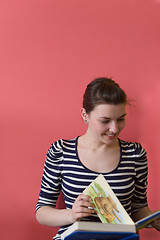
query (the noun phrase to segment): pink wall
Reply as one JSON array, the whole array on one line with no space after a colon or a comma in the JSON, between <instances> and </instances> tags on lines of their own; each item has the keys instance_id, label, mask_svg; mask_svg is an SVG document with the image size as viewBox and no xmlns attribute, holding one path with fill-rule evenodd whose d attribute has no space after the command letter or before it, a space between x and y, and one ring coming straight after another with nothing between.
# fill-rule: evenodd
<instances>
[{"instance_id":1,"label":"pink wall","mask_svg":"<svg viewBox=\"0 0 160 240\"><path fill-rule=\"evenodd\" d=\"M159 208L160 196L159 188L160 182L159 174L160 166L159 158L160 136L159 132L160 106L160 1L155 0L51 0L2 0L0 4L0 120L1 131L0 138L1 192L0 217L1 239L11 240L36 240L51 239L56 229L39 225L36 221L34 213L37 200L45 155L51 143L60 138L70 138L83 133L84 125L81 120L80 113L83 92L87 83L97 76L112 76L127 91L129 98L135 99L135 109L128 109L128 122L122 137L128 140L140 141L148 152L149 164L149 178L148 197L150 206L154 210ZM141 240L158 240L160 235L154 230L141 230Z\"/></svg>"}]
</instances>

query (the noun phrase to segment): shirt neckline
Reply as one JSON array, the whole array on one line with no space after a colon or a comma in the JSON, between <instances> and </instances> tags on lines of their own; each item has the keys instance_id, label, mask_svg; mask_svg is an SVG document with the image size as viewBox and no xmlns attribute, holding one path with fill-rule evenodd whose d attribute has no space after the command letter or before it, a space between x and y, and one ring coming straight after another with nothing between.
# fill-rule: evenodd
<instances>
[{"instance_id":1,"label":"shirt neckline","mask_svg":"<svg viewBox=\"0 0 160 240\"><path fill-rule=\"evenodd\" d=\"M102 172L97 172L90 169L83 164L80 159L78 153L78 147L77 149L78 145L78 138L81 136L77 136L79 137L76 137L75 142L75 150L77 159L79 163L83 168L92 173L101 174L105 174L103 175L108 174L109 174L117 170L120 165L122 157L122 149L121 140L118 138L120 149L120 157L119 161L117 165L113 170L109 172L104 172L106 173Z\"/></svg>"}]
</instances>

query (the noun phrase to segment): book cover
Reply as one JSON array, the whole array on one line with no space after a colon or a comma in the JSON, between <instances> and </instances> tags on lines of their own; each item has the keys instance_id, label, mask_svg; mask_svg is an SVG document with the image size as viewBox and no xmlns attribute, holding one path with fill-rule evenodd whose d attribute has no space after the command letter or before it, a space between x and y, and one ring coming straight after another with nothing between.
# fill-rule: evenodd
<instances>
[{"instance_id":1,"label":"book cover","mask_svg":"<svg viewBox=\"0 0 160 240\"><path fill-rule=\"evenodd\" d=\"M123 233L112 233L106 232L108 233L99 232L95 232L91 233L91 232L80 231L76 231L70 234L71 235L66 236L65 240L139 240L139 236L137 234Z\"/></svg>"},{"instance_id":2,"label":"book cover","mask_svg":"<svg viewBox=\"0 0 160 240\"><path fill-rule=\"evenodd\" d=\"M73 224L61 235L61 239L69 240L74 239L80 240L81 239L90 240L90 239L94 240L103 239L107 240L107 239L111 240L116 239L122 239L127 237L127 239L132 239L130 238L132 235L137 236L136 233L135 225L117 224L119 225L111 224L104 224L100 222L99 222L78 221ZM138 238L133 238L136 239L140 239Z\"/></svg>"},{"instance_id":3,"label":"book cover","mask_svg":"<svg viewBox=\"0 0 160 240\"><path fill-rule=\"evenodd\" d=\"M140 220L135 223L136 229L136 230L140 230L145 227L147 226L153 221L159 218L160 218L160 211L157 211L148 216Z\"/></svg>"},{"instance_id":4,"label":"book cover","mask_svg":"<svg viewBox=\"0 0 160 240\"><path fill-rule=\"evenodd\" d=\"M101 174L82 192L85 194L90 196L95 207L95 212L96 210L97 214L102 222L103 223L122 224L130 224L134 225L134 223L120 202L102 174Z\"/></svg>"}]
</instances>

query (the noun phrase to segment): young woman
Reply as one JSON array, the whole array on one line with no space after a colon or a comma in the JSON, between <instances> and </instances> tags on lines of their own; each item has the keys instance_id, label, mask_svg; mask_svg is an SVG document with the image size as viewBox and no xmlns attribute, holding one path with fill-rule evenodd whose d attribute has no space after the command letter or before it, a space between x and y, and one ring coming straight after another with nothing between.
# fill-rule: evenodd
<instances>
[{"instance_id":1,"label":"young woman","mask_svg":"<svg viewBox=\"0 0 160 240\"><path fill-rule=\"evenodd\" d=\"M39 223L50 226L62 226L55 237L52 239L56 240L61 239L61 233L71 224L78 220L100 221L93 209L87 207L93 207L89 196L82 194L83 190L101 173L106 179L124 207L130 216L136 221L152 213L148 206L146 193L147 185L147 161L146 152L140 143L127 142L118 138L119 135L125 126L126 107L127 101L126 95L116 82L111 79L105 78L99 78L91 82L87 87L83 97L83 107L81 110L81 115L84 121L88 126L86 133L84 135L68 140L62 139L53 143L50 148L47 154L41 185L41 189L36 209L37 211L36 216ZM57 198L62 190L65 199L66 209L55 209ZM160 231L160 221L156 220L151 224Z\"/></svg>"}]
</instances>

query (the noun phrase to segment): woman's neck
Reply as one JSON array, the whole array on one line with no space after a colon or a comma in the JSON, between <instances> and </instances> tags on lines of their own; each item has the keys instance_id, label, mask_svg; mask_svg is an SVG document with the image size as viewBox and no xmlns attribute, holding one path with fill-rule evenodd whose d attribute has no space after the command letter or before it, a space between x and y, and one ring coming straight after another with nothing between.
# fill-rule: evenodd
<instances>
[{"instance_id":1,"label":"woman's neck","mask_svg":"<svg viewBox=\"0 0 160 240\"><path fill-rule=\"evenodd\" d=\"M108 150L119 147L119 142L117 138L115 142L111 144L107 144L103 142L102 142L95 138L91 136L86 133L87 134L85 134L78 138L80 139L78 141L80 145L84 147L93 151L99 150L103 150L103 149L107 150L108 148Z\"/></svg>"}]
</instances>

